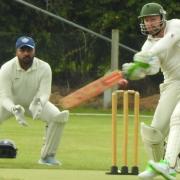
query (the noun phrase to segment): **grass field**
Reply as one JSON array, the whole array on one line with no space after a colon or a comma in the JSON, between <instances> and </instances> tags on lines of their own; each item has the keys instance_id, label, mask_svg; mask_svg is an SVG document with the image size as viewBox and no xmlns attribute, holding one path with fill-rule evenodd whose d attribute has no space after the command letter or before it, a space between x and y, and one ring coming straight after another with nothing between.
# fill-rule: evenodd
<instances>
[{"instance_id":1,"label":"grass field","mask_svg":"<svg viewBox=\"0 0 180 180\"><path fill-rule=\"evenodd\" d=\"M99 171L93 170L95 171L89 170L46 170L24 169L6 169L2 171L4 172L0 172L0 180L41 180L39 179L48 180L138 180L138 177L136 176L112 176L106 175L103 171ZM163 180L161 179L163 178L159 177L154 180Z\"/></svg>"},{"instance_id":2,"label":"grass field","mask_svg":"<svg viewBox=\"0 0 180 180\"><path fill-rule=\"evenodd\" d=\"M101 179L107 180L112 179L137 179L137 176L117 176L105 175L105 172L109 172L111 165L111 116L83 116L71 115L68 123L66 126L61 144L56 157L61 161L63 165L59 167L52 167L38 164L37 162L39 158L41 146L43 142L44 127L44 123L40 121L28 119L29 127L22 127L18 125L14 118L8 120L0 126L0 139L10 139L15 141L18 149L18 154L16 159L0 159L0 180L19 180L40 179L40 176L42 180L50 179L54 180L59 179L67 180L77 176L77 179L87 179L85 180L94 179L92 180ZM121 150L122 128L122 120L119 116L118 121L118 165L121 166ZM140 170L143 170L146 164L147 159L140 138L139 139L139 166ZM133 122L130 118L129 133L129 153L128 151L129 166L132 166L132 135ZM149 123L152 117L147 117L145 119L141 118L139 120Z\"/></svg>"}]
</instances>

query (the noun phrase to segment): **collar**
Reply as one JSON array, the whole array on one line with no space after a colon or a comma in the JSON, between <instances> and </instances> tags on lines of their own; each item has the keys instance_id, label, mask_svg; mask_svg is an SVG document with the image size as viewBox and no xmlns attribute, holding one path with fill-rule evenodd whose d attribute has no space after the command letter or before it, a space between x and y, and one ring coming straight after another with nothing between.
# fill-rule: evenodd
<instances>
[{"instance_id":1,"label":"collar","mask_svg":"<svg viewBox=\"0 0 180 180\"><path fill-rule=\"evenodd\" d=\"M159 38L155 38L151 35L148 35L147 39L151 41L157 41L161 39L162 38L157 37Z\"/></svg>"}]
</instances>

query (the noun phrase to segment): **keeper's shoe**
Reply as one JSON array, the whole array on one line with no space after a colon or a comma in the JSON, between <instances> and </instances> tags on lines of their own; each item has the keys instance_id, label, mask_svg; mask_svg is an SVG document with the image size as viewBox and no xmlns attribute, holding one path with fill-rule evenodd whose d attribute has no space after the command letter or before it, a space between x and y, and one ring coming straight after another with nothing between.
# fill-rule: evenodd
<instances>
[{"instance_id":1,"label":"keeper's shoe","mask_svg":"<svg viewBox=\"0 0 180 180\"><path fill-rule=\"evenodd\" d=\"M155 172L149 164L148 164L145 170L146 171L141 172L138 176L139 179L144 180L153 180L153 178L157 176L156 170Z\"/></svg>"},{"instance_id":2,"label":"keeper's shoe","mask_svg":"<svg viewBox=\"0 0 180 180\"><path fill-rule=\"evenodd\" d=\"M149 165L151 166L153 170L157 172L157 174L161 175L162 176L167 180L175 180L176 178L176 172L174 168L169 167L169 163L165 160L161 160L160 162L155 162L151 160L150 162L149 160Z\"/></svg>"},{"instance_id":3,"label":"keeper's shoe","mask_svg":"<svg viewBox=\"0 0 180 180\"><path fill-rule=\"evenodd\" d=\"M43 159L41 158L38 162L39 164L50 165L48 166L57 165L62 165L60 161L56 160L53 156L49 156Z\"/></svg>"}]
</instances>

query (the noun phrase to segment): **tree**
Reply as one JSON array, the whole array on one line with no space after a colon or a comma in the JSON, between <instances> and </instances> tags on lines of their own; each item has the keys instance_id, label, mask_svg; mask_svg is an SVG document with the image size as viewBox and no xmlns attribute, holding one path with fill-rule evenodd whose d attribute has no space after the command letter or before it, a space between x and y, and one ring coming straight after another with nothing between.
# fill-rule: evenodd
<instances>
[{"instance_id":1,"label":"tree","mask_svg":"<svg viewBox=\"0 0 180 180\"><path fill-rule=\"evenodd\" d=\"M107 42L60 21L20 4L12 0L1 0L0 13L0 37L1 41L0 46L0 52L1 64L10 59L14 53L14 45L17 37L23 35L28 35L33 37L37 43L37 55L41 58L49 62L53 70L53 76L55 80L61 83L69 83L76 86L101 76L110 68L110 52L111 44ZM111 38L111 33L112 29L119 29L120 33L120 42L133 48L139 50L145 38L139 31L139 23L137 17L142 6L149 1L145 0L120 0L83 0L79 1L71 0L26 0L26 1L60 16L108 37ZM175 0L159 0L155 2L162 3L168 13L168 17L171 18L177 17L180 10L179 2ZM131 61L133 57L133 53L126 50L127 49L120 48L120 67L125 62ZM156 82L161 81L161 74L156 77L152 77L153 82L156 78ZM149 78L148 84L151 80L151 78Z\"/></svg>"}]
</instances>

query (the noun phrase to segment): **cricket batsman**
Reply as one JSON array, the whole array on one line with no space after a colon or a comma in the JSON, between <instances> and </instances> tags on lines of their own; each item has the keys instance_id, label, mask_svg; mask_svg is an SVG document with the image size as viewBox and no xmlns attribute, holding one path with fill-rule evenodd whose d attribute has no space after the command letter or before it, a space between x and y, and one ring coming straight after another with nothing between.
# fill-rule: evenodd
<instances>
[{"instance_id":1,"label":"cricket batsman","mask_svg":"<svg viewBox=\"0 0 180 180\"><path fill-rule=\"evenodd\" d=\"M126 76L127 77L132 80L142 79L147 75L153 75L157 73L161 70L164 76L164 82L160 86L160 98L151 123L151 125L141 124L141 134L145 149L149 158L146 170L139 174L139 178L145 180L151 180L158 175L162 175L165 179L176 180L176 173L178 169L178 156L180 153L180 19L176 19L166 20L166 12L160 4L156 3L147 3L142 8L139 17L141 30L142 34L147 35L147 39L142 47L141 51L135 54L132 63L125 63L123 66L123 71ZM164 151L164 141L168 136L166 151Z\"/></svg>"},{"instance_id":2,"label":"cricket batsman","mask_svg":"<svg viewBox=\"0 0 180 180\"><path fill-rule=\"evenodd\" d=\"M12 59L7 62L1 67L0 74L0 122L6 121L9 117L14 116L19 124L23 126L28 126L24 114L30 115L34 119L40 119L44 121L47 125L45 137L45 141L41 151L41 157L39 161L37 161L41 164L52 165L59 165L61 164L55 157L58 146L62 137L63 130L66 123L68 121L69 111L67 110L60 112L58 108L53 105L49 100L51 92L52 73L49 64L35 57L35 44L34 40L30 37L26 36L22 36L17 39L16 44L16 56Z\"/></svg>"}]
</instances>

